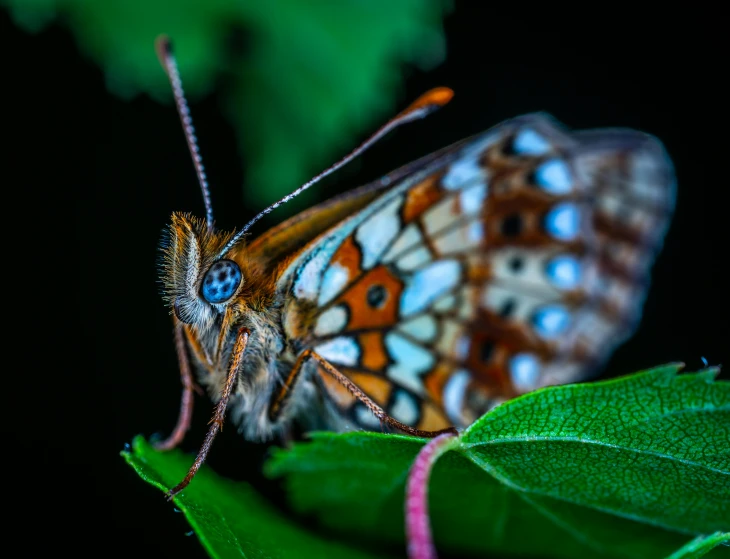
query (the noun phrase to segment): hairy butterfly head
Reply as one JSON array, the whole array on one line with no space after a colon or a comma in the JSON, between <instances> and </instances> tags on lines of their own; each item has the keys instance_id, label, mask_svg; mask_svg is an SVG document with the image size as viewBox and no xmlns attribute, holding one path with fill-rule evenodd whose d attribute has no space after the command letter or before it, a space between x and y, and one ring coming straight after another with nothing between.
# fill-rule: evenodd
<instances>
[{"instance_id":1,"label":"hairy butterfly head","mask_svg":"<svg viewBox=\"0 0 730 559\"><path fill-rule=\"evenodd\" d=\"M245 282L241 263L225 249L234 234L211 231L205 221L187 214L173 213L170 225L164 234L162 243L161 276L164 298L177 319L200 330L207 330L219 315L223 313L240 292Z\"/></svg>"}]
</instances>

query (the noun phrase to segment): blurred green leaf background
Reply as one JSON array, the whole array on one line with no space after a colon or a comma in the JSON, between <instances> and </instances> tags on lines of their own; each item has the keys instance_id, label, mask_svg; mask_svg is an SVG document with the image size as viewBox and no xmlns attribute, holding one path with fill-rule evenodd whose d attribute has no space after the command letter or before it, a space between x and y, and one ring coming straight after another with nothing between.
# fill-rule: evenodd
<instances>
[{"instance_id":1,"label":"blurred green leaf background","mask_svg":"<svg viewBox=\"0 0 730 559\"><path fill-rule=\"evenodd\" d=\"M72 31L80 48L104 70L109 90L127 99L145 93L160 101L171 101L170 87L153 50L154 39L163 32L172 39L186 92L193 100L214 90L220 92L225 112L236 131L241 157L246 169L245 200L258 206L283 196L352 149L357 138L396 112L395 94L403 81L406 64L426 71L443 61L446 53L441 20L452 6L445 0L311 0L271 0L264 2L231 0L2 0L18 25L29 31L39 31L53 21L60 21Z\"/></svg>"}]
</instances>

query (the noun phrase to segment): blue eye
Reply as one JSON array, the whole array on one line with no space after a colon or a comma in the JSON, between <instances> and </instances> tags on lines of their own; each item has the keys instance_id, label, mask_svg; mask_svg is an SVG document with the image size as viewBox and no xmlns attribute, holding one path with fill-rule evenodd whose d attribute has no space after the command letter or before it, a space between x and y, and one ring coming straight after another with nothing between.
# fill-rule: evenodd
<instances>
[{"instance_id":1,"label":"blue eye","mask_svg":"<svg viewBox=\"0 0 730 559\"><path fill-rule=\"evenodd\" d=\"M211 266L204 278L201 292L203 297L207 302L215 304L223 303L233 296L241 282L242 278L242 274L240 269L236 263L230 260L220 260Z\"/></svg>"}]
</instances>

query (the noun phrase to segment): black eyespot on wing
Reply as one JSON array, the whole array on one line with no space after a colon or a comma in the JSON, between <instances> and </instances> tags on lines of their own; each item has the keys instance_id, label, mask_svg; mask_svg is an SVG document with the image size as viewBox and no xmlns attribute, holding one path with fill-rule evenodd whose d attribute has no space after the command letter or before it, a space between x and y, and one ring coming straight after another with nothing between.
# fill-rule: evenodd
<instances>
[{"instance_id":1,"label":"black eyespot on wing","mask_svg":"<svg viewBox=\"0 0 730 559\"><path fill-rule=\"evenodd\" d=\"M379 284L371 286L368 290L366 296L366 300L368 305L372 308L381 308L385 301L387 296L387 292L384 286Z\"/></svg>"},{"instance_id":2,"label":"black eyespot on wing","mask_svg":"<svg viewBox=\"0 0 730 559\"><path fill-rule=\"evenodd\" d=\"M514 311L516 306L516 303L514 299L507 299L501 307L499 312L500 316L504 318L508 318Z\"/></svg>"},{"instance_id":3,"label":"black eyespot on wing","mask_svg":"<svg viewBox=\"0 0 730 559\"><path fill-rule=\"evenodd\" d=\"M511 214L502 221L500 229L503 236L508 237L512 237L517 236L521 233L523 225L522 218L519 214Z\"/></svg>"},{"instance_id":4,"label":"black eyespot on wing","mask_svg":"<svg viewBox=\"0 0 730 559\"><path fill-rule=\"evenodd\" d=\"M518 256L514 256L509 260L508 265L509 269L514 273L519 273L524 267L524 261L522 257Z\"/></svg>"},{"instance_id":5,"label":"black eyespot on wing","mask_svg":"<svg viewBox=\"0 0 730 559\"><path fill-rule=\"evenodd\" d=\"M483 363L487 363L491 358L494 351L495 347L494 343L489 341L483 341L480 347L479 356Z\"/></svg>"}]
</instances>

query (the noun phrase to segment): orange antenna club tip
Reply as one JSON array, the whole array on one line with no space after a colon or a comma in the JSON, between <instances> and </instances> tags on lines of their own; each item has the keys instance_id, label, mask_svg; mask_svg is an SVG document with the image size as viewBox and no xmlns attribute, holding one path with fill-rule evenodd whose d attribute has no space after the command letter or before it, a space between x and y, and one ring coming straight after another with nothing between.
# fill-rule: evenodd
<instances>
[{"instance_id":1,"label":"orange antenna club tip","mask_svg":"<svg viewBox=\"0 0 730 559\"><path fill-rule=\"evenodd\" d=\"M454 91L450 88L446 87L439 87L430 90L420 96L408 107L400 114L405 114L415 110L424 109L424 108L428 110L439 108L450 102L454 95Z\"/></svg>"}]
</instances>

